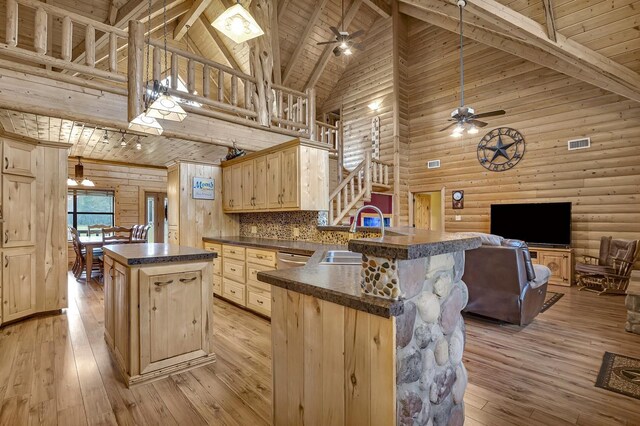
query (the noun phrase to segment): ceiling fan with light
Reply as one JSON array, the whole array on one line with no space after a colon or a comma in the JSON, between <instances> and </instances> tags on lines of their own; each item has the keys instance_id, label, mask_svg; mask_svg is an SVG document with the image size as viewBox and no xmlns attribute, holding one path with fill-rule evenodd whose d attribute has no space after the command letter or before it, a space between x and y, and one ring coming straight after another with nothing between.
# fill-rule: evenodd
<instances>
[{"instance_id":1,"label":"ceiling fan with light","mask_svg":"<svg viewBox=\"0 0 640 426\"><path fill-rule=\"evenodd\" d=\"M335 35L335 40L317 43L317 45L324 45L339 44L333 50L334 56L339 56L344 55L348 56L352 54L354 49L363 50L363 47L361 43L355 43L354 39L364 35L364 30L359 30L350 34L344 27L344 0L341 1L341 20L340 31L335 27L331 26L330 29Z\"/></svg>"},{"instance_id":2,"label":"ceiling fan with light","mask_svg":"<svg viewBox=\"0 0 640 426\"><path fill-rule=\"evenodd\" d=\"M460 106L451 112L450 124L439 131L445 131L454 126L452 136L458 137L462 135L465 131L469 134L477 134L480 128L487 126L488 123L478 120L480 118L499 116L507 113L503 110L499 110L477 114L473 107L464 105L464 68L463 45L463 8L467 5L467 0L458 0L457 5L459 9L460 23Z\"/></svg>"}]
</instances>

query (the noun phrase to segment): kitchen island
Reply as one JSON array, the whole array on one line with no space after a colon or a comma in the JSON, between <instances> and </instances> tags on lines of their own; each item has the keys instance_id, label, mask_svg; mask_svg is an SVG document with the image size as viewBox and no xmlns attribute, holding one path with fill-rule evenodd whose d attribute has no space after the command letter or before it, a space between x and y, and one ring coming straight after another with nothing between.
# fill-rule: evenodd
<instances>
[{"instance_id":1,"label":"kitchen island","mask_svg":"<svg viewBox=\"0 0 640 426\"><path fill-rule=\"evenodd\" d=\"M272 286L273 424L399 425L406 424L461 425L464 421L463 397L467 382L462 356L464 345L464 324L460 313L467 301L467 288L461 280L464 270L464 251L481 246L479 238L432 232L412 232L411 235L390 235L382 239L358 239L349 241L349 250L363 254L358 265L325 265L326 253L316 252L305 267L258 273L258 279Z\"/></svg>"},{"instance_id":2,"label":"kitchen island","mask_svg":"<svg viewBox=\"0 0 640 426\"><path fill-rule=\"evenodd\" d=\"M122 374L127 386L163 377L215 361L211 343L212 327L212 283L213 259L217 257L216 253L195 248L166 244L121 244L104 246L105 340Z\"/></svg>"}]
</instances>

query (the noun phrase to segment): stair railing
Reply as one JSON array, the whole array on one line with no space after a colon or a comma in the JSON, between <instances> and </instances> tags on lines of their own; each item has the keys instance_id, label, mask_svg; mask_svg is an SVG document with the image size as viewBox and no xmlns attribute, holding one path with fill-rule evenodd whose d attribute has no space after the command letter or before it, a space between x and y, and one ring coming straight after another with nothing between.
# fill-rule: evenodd
<instances>
[{"instance_id":1,"label":"stair railing","mask_svg":"<svg viewBox=\"0 0 640 426\"><path fill-rule=\"evenodd\" d=\"M370 201L371 197L371 192L372 182L371 173L372 167L371 152L366 150L364 159L336 188L330 195L329 204L329 220L332 225L338 225L360 200Z\"/></svg>"},{"instance_id":2,"label":"stair railing","mask_svg":"<svg viewBox=\"0 0 640 426\"><path fill-rule=\"evenodd\" d=\"M380 186L389 186L389 171L393 164L376 159L371 159L372 179L372 184Z\"/></svg>"}]
</instances>

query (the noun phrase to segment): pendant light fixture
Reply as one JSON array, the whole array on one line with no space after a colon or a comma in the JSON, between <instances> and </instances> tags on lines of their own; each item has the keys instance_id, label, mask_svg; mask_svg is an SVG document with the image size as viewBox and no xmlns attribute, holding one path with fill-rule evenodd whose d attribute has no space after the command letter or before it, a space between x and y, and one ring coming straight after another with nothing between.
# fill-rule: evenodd
<instances>
[{"instance_id":1,"label":"pendant light fixture","mask_svg":"<svg viewBox=\"0 0 640 426\"><path fill-rule=\"evenodd\" d=\"M81 161L81 157L78 157L78 164L75 165L75 174L74 178L67 178L67 186L79 186L77 185L88 187L95 187L94 182L84 177L84 167Z\"/></svg>"},{"instance_id":2,"label":"pendant light fixture","mask_svg":"<svg viewBox=\"0 0 640 426\"><path fill-rule=\"evenodd\" d=\"M150 105L147 110L146 116L158 119L181 122L186 118L187 114L181 107L175 98L169 95L168 91L169 83L167 79L164 86L161 81L154 81L153 84L152 94L155 94ZM163 20L164 36L164 69L169 69L167 47L167 29L166 6L166 0L163 0L163 12L164 16Z\"/></svg>"},{"instance_id":3,"label":"pendant light fixture","mask_svg":"<svg viewBox=\"0 0 640 426\"><path fill-rule=\"evenodd\" d=\"M142 146L141 141L139 136L137 139L136 147L135 145L136 150L138 150L138 151L142 149Z\"/></svg>"},{"instance_id":4,"label":"pendant light fixture","mask_svg":"<svg viewBox=\"0 0 640 426\"><path fill-rule=\"evenodd\" d=\"M240 4L240 0L237 0L236 4L230 7L214 20L211 25L226 36L238 44L260 36L265 33L250 13Z\"/></svg>"},{"instance_id":5,"label":"pendant light fixture","mask_svg":"<svg viewBox=\"0 0 640 426\"><path fill-rule=\"evenodd\" d=\"M151 16L152 0L148 0L147 38L146 55L146 79L145 92L143 96L144 108L143 112L140 114L130 122L128 127L130 130L155 135L161 135L164 130L154 117L147 116L147 112L151 103L156 99L153 92L150 95L149 86L150 50L151 22ZM166 16L165 18L165 27L166 25Z\"/></svg>"},{"instance_id":6,"label":"pendant light fixture","mask_svg":"<svg viewBox=\"0 0 640 426\"><path fill-rule=\"evenodd\" d=\"M125 147L127 146L126 137L125 139L126 133L121 133L120 146L124 148Z\"/></svg>"}]
</instances>

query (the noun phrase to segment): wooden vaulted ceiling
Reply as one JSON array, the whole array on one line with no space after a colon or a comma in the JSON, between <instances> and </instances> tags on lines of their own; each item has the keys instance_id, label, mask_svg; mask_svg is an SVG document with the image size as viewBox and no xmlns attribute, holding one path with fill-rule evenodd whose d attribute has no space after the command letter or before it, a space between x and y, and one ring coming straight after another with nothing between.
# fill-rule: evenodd
<instances>
[{"instance_id":1,"label":"wooden vaulted ceiling","mask_svg":"<svg viewBox=\"0 0 640 426\"><path fill-rule=\"evenodd\" d=\"M628 88L640 71L640 0L469 0L470 4L465 10L467 37L504 50L512 48L512 54L551 68L560 68L568 74L575 73L576 78L602 79L602 87L610 83L613 90L628 92L627 97L636 96L640 91ZM339 26L341 0L277 0L279 58L283 85L302 90L311 85L316 86L319 110L330 99L332 91L349 64L349 57L334 57L329 48L315 44L334 38L328 26ZM247 44L237 45L211 27L210 22L226 8L233 4L233 0L167 0L170 43L249 74L249 50ZM221 157L227 149L208 144L159 138L146 138L145 148L141 151L119 149L119 139L110 149L80 138L92 126L88 123L66 123L73 131L58 134L58 140L66 139L75 145L70 154L104 159L146 164L162 164L179 157L213 161ZM129 19L146 20L148 4L145 0L46 0L51 4L123 28ZM457 12L454 0L399 0L399 12L451 31L458 31ZM381 25L390 12L389 0L345 0L345 11L348 31L362 29L368 32L377 25ZM21 132L27 136L36 134L46 118L27 115L5 110L0 116L0 122L7 131ZM578 49L574 59L563 52L544 52L556 48L546 40L537 40L534 47L524 46L523 39L532 35L521 30L522 22L529 23L535 37L540 37L539 29L544 28L546 38ZM152 0L152 38L162 38L162 0ZM74 55L82 61L83 33L74 34ZM27 44L30 39L29 28L21 27L20 39ZM491 7L508 18L500 20L486 10ZM4 27L4 2L0 0L0 25ZM126 61L126 49L121 52L119 60L123 67ZM65 121L52 118L54 124ZM53 52L60 47L53 45Z\"/></svg>"}]
</instances>

